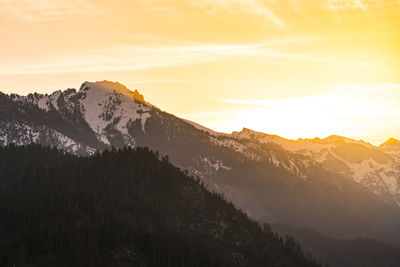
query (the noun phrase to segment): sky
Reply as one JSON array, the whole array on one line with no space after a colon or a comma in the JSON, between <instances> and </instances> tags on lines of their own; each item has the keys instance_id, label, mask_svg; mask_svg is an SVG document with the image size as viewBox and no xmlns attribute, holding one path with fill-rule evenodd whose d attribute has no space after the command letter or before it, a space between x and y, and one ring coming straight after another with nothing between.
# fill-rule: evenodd
<instances>
[{"instance_id":1,"label":"sky","mask_svg":"<svg viewBox=\"0 0 400 267\"><path fill-rule=\"evenodd\" d=\"M170 113L194 121L212 129L227 133L247 128L292 139L322 137L337 134L378 144L392 137L400 139L400 0L112 0L0 0L0 90L6 93L27 94L33 92L50 93L55 90L79 87L85 81L110 80L119 82L142 93L147 101Z\"/></svg>"}]
</instances>

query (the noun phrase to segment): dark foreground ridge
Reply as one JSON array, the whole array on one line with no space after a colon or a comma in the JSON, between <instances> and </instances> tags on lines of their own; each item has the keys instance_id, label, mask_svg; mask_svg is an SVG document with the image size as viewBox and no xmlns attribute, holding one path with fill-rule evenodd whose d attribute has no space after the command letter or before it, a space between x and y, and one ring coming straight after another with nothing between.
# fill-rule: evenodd
<instances>
[{"instance_id":1,"label":"dark foreground ridge","mask_svg":"<svg viewBox=\"0 0 400 267\"><path fill-rule=\"evenodd\" d=\"M0 266L171 266L225 266L229 267L242 266L318 266L309 255L304 255L299 246L291 237L281 238L266 225L262 228L217 194L208 192L200 183L169 163L167 158L160 159L157 155L145 148L114 150L88 157L79 157L36 145L21 147L11 145L0 150Z\"/></svg>"}]
</instances>

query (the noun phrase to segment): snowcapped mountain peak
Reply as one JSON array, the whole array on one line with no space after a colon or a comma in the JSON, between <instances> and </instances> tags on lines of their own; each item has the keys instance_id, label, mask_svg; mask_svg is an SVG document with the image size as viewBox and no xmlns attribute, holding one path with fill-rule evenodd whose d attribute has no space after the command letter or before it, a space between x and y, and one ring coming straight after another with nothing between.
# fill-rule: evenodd
<instances>
[{"instance_id":1,"label":"snowcapped mountain peak","mask_svg":"<svg viewBox=\"0 0 400 267\"><path fill-rule=\"evenodd\" d=\"M125 86L117 82L113 82L104 80L105 81L89 82L87 81L82 84L79 91L82 92L86 92L90 90L100 91L104 93L108 93L111 92L129 97L131 97L137 101L142 103L146 103L143 96L136 90L133 91L129 89Z\"/></svg>"},{"instance_id":2,"label":"snowcapped mountain peak","mask_svg":"<svg viewBox=\"0 0 400 267\"><path fill-rule=\"evenodd\" d=\"M244 128L240 131L236 131L232 132L232 135L237 137L240 138L257 139L265 137L279 137L277 136L255 131L251 129L243 127Z\"/></svg>"},{"instance_id":3,"label":"snowcapped mountain peak","mask_svg":"<svg viewBox=\"0 0 400 267\"><path fill-rule=\"evenodd\" d=\"M25 144L31 142L46 144L64 148L73 153L92 153L97 149L102 149L108 145L121 146L135 146L137 136L145 134L147 121L158 109L144 100L143 96L136 90L132 91L120 83L107 81L90 82L85 81L78 90L71 88L62 91L58 90L50 94L33 93L23 96L16 94L0 94L0 102L3 98L9 118L0 121L0 146L10 143ZM16 114L20 117L19 121L15 120Z\"/></svg>"},{"instance_id":4,"label":"snowcapped mountain peak","mask_svg":"<svg viewBox=\"0 0 400 267\"><path fill-rule=\"evenodd\" d=\"M300 138L296 141L299 141L317 144L326 145L331 145L335 146L352 143L354 144L358 144L369 147L375 147L372 145L362 140L357 140L338 135L331 135L325 138L321 138L317 137L312 139L304 139Z\"/></svg>"},{"instance_id":5,"label":"snowcapped mountain peak","mask_svg":"<svg viewBox=\"0 0 400 267\"><path fill-rule=\"evenodd\" d=\"M99 140L106 144L110 144L109 140L113 138L109 133L110 129L114 129L114 136L117 132L127 145L134 145L135 141L133 137L129 134L129 130L135 121L140 121L141 126L143 133L145 130L145 124L147 119L151 116L149 112L152 108L151 104L145 102L144 98L137 90L132 91L120 83L107 81L102 81L98 82L84 82L79 90L80 98L80 104L85 120L96 134Z\"/></svg>"},{"instance_id":6,"label":"snowcapped mountain peak","mask_svg":"<svg viewBox=\"0 0 400 267\"><path fill-rule=\"evenodd\" d=\"M39 109L47 111L51 110L53 108L57 110L58 106L57 102L59 97L62 93L62 92L63 91L59 90L49 94L41 94L34 92L36 93L31 93L25 96L23 96L16 94L10 94L10 99L15 102L22 104L23 103L29 103L38 107Z\"/></svg>"},{"instance_id":7,"label":"snowcapped mountain peak","mask_svg":"<svg viewBox=\"0 0 400 267\"><path fill-rule=\"evenodd\" d=\"M387 153L395 155L400 156L400 140L393 138L389 138L388 140L380 145L379 148L387 152Z\"/></svg>"},{"instance_id":8,"label":"snowcapped mountain peak","mask_svg":"<svg viewBox=\"0 0 400 267\"><path fill-rule=\"evenodd\" d=\"M342 136L336 135L331 135L327 137L322 139L317 137L311 140L311 142L323 144L341 144L346 143L346 142L348 138Z\"/></svg>"},{"instance_id":9,"label":"snowcapped mountain peak","mask_svg":"<svg viewBox=\"0 0 400 267\"><path fill-rule=\"evenodd\" d=\"M240 131L236 131L232 132L232 136L233 135L240 137L249 137L249 136L257 134L257 132L253 130L243 127L244 128Z\"/></svg>"},{"instance_id":10,"label":"snowcapped mountain peak","mask_svg":"<svg viewBox=\"0 0 400 267\"><path fill-rule=\"evenodd\" d=\"M380 147L389 146L400 146L400 140L393 138L389 138L388 140L380 145Z\"/></svg>"}]
</instances>

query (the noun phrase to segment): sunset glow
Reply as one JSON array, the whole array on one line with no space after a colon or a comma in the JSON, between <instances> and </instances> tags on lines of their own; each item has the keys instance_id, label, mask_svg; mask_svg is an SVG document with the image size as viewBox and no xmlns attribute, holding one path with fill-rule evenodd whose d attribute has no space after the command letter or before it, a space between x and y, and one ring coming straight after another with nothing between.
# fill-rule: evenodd
<instances>
[{"instance_id":1,"label":"sunset glow","mask_svg":"<svg viewBox=\"0 0 400 267\"><path fill-rule=\"evenodd\" d=\"M148 101L166 111L201 124L215 130L225 132L237 131L244 127L289 138L325 136L338 134L379 144L391 137L400 138L400 0L221 0L114 0L0 0L0 90L7 93L27 94L36 91L45 93L73 87L78 88L83 81L109 80L117 81L132 89L138 89Z\"/></svg>"}]
</instances>

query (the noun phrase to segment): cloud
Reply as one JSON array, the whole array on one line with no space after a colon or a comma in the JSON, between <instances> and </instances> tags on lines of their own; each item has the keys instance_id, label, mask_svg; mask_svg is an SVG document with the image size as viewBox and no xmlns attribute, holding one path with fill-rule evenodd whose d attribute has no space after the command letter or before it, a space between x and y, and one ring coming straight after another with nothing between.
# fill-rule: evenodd
<instances>
[{"instance_id":1,"label":"cloud","mask_svg":"<svg viewBox=\"0 0 400 267\"><path fill-rule=\"evenodd\" d=\"M242 58L249 60L256 64L264 64L282 65L295 64L299 62L305 62L346 67L365 66L372 63L363 61L342 61L331 56L317 56L307 53L286 52L284 47L298 44L331 39L327 37L302 37L274 39L255 43L241 44L211 44L192 42L184 42L171 39L161 39L155 36L138 34L133 37L148 44L138 45L120 45L116 44L100 49L95 47L78 53L70 52L37 57L34 55L26 60L22 59L15 63L12 58L0 66L0 75L39 74L82 72L128 71L166 67L182 66L207 62L214 62ZM332 88L341 86L347 88L357 85L326 85L325 88ZM153 45L157 43L164 42L164 45Z\"/></svg>"},{"instance_id":2,"label":"cloud","mask_svg":"<svg viewBox=\"0 0 400 267\"><path fill-rule=\"evenodd\" d=\"M39 59L44 64L32 64L26 63L13 66L11 62L0 67L0 75L36 74L51 73L86 72L117 71L147 69L161 67L180 66L202 62L212 62L234 57L254 58L258 59L261 57L280 59L278 64L282 64L283 60L312 60L306 55L290 53L284 53L268 47L263 44L191 44L193 45L145 46L115 46L108 49L99 49L85 52L84 54L66 55L57 58Z\"/></svg>"},{"instance_id":3,"label":"cloud","mask_svg":"<svg viewBox=\"0 0 400 267\"><path fill-rule=\"evenodd\" d=\"M363 2L362 0L327 0L327 8L331 9L332 10L353 9L359 9L366 10L367 8L367 7Z\"/></svg>"},{"instance_id":4,"label":"cloud","mask_svg":"<svg viewBox=\"0 0 400 267\"><path fill-rule=\"evenodd\" d=\"M189 0L185 1L173 0L114 0L112 5L107 1L87 0L0 0L1 12L2 16L9 16L16 18L33 21L50 20L58 20L63 19L67 16L82 15L88 15L93 16L94 11L99 14L114 12L116 16L124 16L124 9L135 8L144 8L161 12L165 14L171 14L175 17L181 12L187 10L186 7L193 8L199 8L215 15L230 14L247 14L265 19L271 22L278 28L284 28L292 20L287 16L288 12L305 13L316 8L335 12L343 10L366 10L390 6L397 8L400 3L400 1L390 0L299 0L202 0Z\"/></svg>"},{"instance_id":5,"label":"cloud","mask_svg":"<svg viewBox=\"0 0 400 267\"><path fill-rule=\"evenodd\" d=\"M268 7L266 2L261 0L202 0L200 1L192 1L198 6L202 6L209 9L212 12L217 13L221 11L224 11L228 13L247 13L264 17L268 19L276 25L277 27L282 28L285 26L285 23Z\"/></svg>"},{"instance_id":6,"label":"cloud","mask_svg":"<svg viewBox=\"0 0 400 267\"><path fill-rule=\"evenodd\" d=\"M351 93L344 94L324 94L290 98L264 99L220 99L221 102L231 104L239 105L266 110L270 110L273 113L279 114L283 113L298 117L318 116L323 118L334 117L361 117L365 118L365 116L375 117L382 116L400 116L400 108L396 102L378 95L371 96L355 95Z\"/></svg>"},{"instance_id":7,"label":"cloud","mask_svg":"<svg viewBox=\"0 0 400 267\"><path fill-rule=\"evenodd\" d=\"M291 45L306 43L317 41L325 41L334 39L331 37L316 36L312 36L310 37L300 37L284 38L272 39L265 42L264 41L264 45L271 47L272 46Z\"/></svg>"},{"instance_id":8,"label":"cloud","mask_svg":"<svg viewBox=\"0 0 400 267\"><path fill-rule=\"evenodd\" d=\"M240 111L235 111L230 110L226 111L218 111L200 112L195 112L183 114L180 115L185 118L187 117L192 119L196 119L200 118L204 119L205 118L220 118L224 116L228 116L241 114L240 113Z\"/></svg>"},{"instance_id":9,"label":"cloud","mask_svg":"<svg viewBox=\"0 0 400 267\"><path fill-rule=\"evenodd\" d=\"M10 16L14 18L31 21L46 21L59 20L63 19L68 16L79 15L84 15L89 11L93 13L96 10L91 2L84 0L59 0L55 1L47 0L0 0L0 4L3 10L2 14Z\"/></svg>"},{"instance_id":10,"label":"cloud","mask_svg":"<svg viewBox=\"0 0 400 267\"><path fill-rule=\"evenodd\" d=\"M346 91L350 90L363 92L382 92L387 91L400 90L400 84L396 83L391 83L387 82L389 83L375 84L345 84L331 85L327 85L321 86L322 88L335 89Z\"/></svg>"},{"instance_id":11,"label":"cloud","mask_svg":"<svg viewBox=\"0 0 400 267\"><path fill-rule=\"evenodd\" d=\"M243 105L256 106L268 108L276 108L291 107L295 105L302 105L307 106L311 104L315 106L316 105L326 106L325 104L330 102L332 106L333 102L340 98L334 95L315 95L313 96L297 97L291 98L287 98L265 99L221 99L221 101L225 103Z\"/></svg>"}]
</instances>

